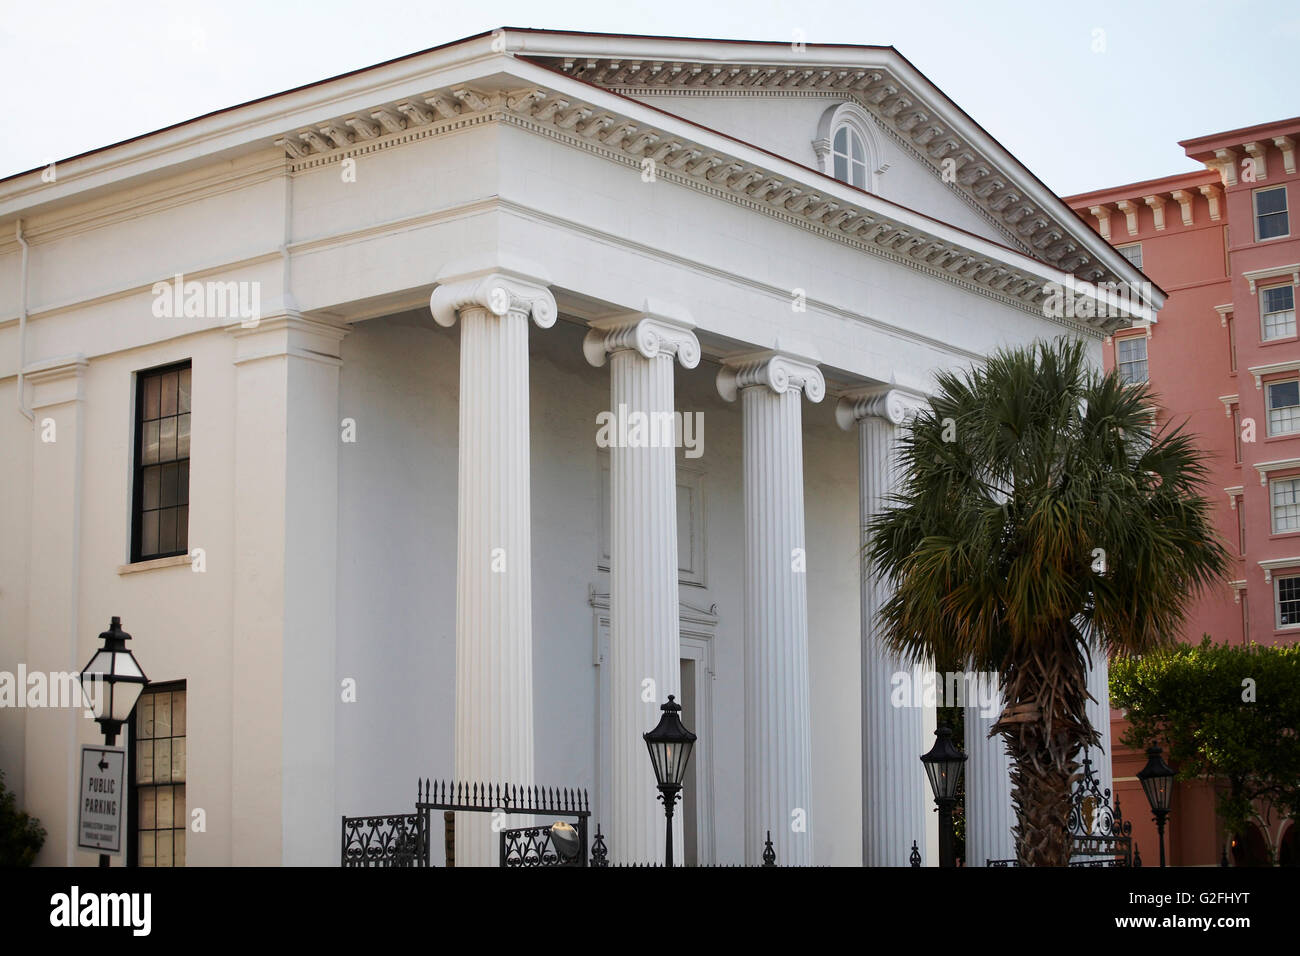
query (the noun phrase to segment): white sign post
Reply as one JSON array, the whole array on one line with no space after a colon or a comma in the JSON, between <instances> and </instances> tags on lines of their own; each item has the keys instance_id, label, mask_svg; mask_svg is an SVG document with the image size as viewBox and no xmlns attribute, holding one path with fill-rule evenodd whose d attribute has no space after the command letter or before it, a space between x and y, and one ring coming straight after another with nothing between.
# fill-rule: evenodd
<instances>
[{"instance_id":1,"label":"white sign post","mask_svg":"<svg viewBox=\"0 0 1300 956\"><path fill-rule=\"evenodd\" d=\"M116 856L122 852L125 794L125 752L123 748L85 745L81 748L81 768L78 813L78 849Z\"/></svg>"}]
</instances>

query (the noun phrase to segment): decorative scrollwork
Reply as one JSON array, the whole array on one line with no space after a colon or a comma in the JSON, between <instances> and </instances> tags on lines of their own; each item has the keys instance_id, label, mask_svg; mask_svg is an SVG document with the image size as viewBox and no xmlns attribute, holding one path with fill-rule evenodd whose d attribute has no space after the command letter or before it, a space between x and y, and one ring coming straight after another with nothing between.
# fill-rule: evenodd
<instances>
[{"instance_id":1,"label":"decorative scrollwork","mask_svg":"<svg viewBox=\"0 0 1300 956\"><path fill-rule=\"evenodd\" d=\"M427 866L428 854L427 834L422 813L388 816L343 818L343 867L406 867Z\"/></svg>"},{"instance_id":2,"label":"decorative scrollwork","mask_svg":"<svg viewBox=\"0 0 1300 956\"><path fill-rule=\"evenodd\" d=\"M551 838L551 829L548 825L524 828L502 830L502 844L501 865L507 867L554 867L579 865L579 858L575 856L572 860L564 860L556 849Z\"/></svg>"}]
</instances>

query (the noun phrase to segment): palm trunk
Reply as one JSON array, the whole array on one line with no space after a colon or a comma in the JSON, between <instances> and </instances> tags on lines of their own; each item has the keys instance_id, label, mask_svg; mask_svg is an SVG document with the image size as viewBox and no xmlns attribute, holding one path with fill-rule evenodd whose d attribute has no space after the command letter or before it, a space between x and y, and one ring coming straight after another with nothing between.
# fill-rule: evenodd
<instances>
[{"instance_id":1,"label":"palm trunk","mask_svg":"<svg viewBox=\"0 0 1300 956\"><path fill-rule=\"evenodd\" d=\"M1082 749L1100 741L1087 716L1086 663L1071 628L1066 627L1040 641L1027 642L1026 656L1002 673L1007 706L993 730L1003 735L1012 761L1012 800L1018 820L1014 831L1019 866L1068 866L1070 851L1068 824L1072 783L1079 766L1076 759Z\"/></svg>"}]
</instances>

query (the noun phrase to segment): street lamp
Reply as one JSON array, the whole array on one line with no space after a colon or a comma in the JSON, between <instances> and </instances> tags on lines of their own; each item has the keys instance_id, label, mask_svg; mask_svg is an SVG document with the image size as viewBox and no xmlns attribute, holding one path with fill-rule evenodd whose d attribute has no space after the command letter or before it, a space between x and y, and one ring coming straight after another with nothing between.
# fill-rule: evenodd
<instances>
[{"instance_id":1,"label":"street lamp","mask_svg":"<svg viewBox=\"0 0 1300 956\"><path fill-rule=\"evenodd\" d=\"M683 725L679 716L682 707L674 702L674 695L668 695L667 702L661 707L662 715L658 725L651 731L643 734L652 762L661 799L664 803L667 821L666 867L673 868L672 819L674 806L680 792L696 736Z\"/></svg>"},{"instance_id":2,"label":"street lamp","mask_svg":"<svg viewBox=\"0 0 1300 956\"><path fill-rule=\"evenodd\" d=\"M109 630L100 634L103 644L80 674L82 689L103 732L107 746L113 746L122 726L129 718L142 691L147 683L147 678L125 643L131 636L120 628L120 617L112 616ZM100 854L99 866L104 867L110 866L108 854ZM97 684L98 693L88 693L88 683Z\"/></svg>"},{"instance_id":3,"label":"street lamp","mask_svg":"<svg viewBox=\"0 0 1300 956\"><path fill-rule=\"evenodd\" d=\"M956 802L956 794L967 757L951 742L952 732L948 726L942 725L935 731L936 741L930 751L920 757L929 780L940 817L940 867L955 867L955 855L953 835L953 812Z\"/></svg>"},{"instance_id":4,"label":"street lamp","mask_svg":"<svg viewBox=\"0 0 1300 956\"><path fill-rule=\"evenodd\" d=\"M82 686L85 692L89 681L98 683L101 691L97 694L87 694L96 720L100 725L108 746L113 746L123 723L127 721L147 681L146 677L131 651L124 644L132 636L120 629L120 617L112 616L109 630L99 636L104 643L80 674Z\"/></svg>"},{"instance_id":5,"label":"street lamp","mask_svg":"<svg viewBox=\"0 0 1300 956\"><path fill-rule=\"evenodd\" d=\"M1164 835L1165 822L1170 810L1175 771L1167 765L1161 756L1162 750L1157 745L1147 749L1148 761L1145 767L1137 773L1150 805L1158 831L1161 868L1166 866Z\"/></svg>"}]
</instances>

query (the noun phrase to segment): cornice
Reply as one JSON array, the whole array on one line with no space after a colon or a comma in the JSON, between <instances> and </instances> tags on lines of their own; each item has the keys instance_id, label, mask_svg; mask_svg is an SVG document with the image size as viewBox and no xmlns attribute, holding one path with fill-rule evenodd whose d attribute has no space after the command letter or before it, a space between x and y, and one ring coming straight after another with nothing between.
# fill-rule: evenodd
<instances>
[{"instance_id":1,"label":"cornice","mask_svg":"<svg viewBox=\"0 0 1300 956\"><path fill-rule=\"evenodd\" d=\"M997 245L867 194L778 156L769 164L756 163L664 128L684 121L669 114L660 114L672 122L649 124L628 114L633 99L612 110L548 87L530 86L507 92L458 86L365 109L373 123L359 114L317 124L319 129L302 129L277 139L295 172L487 123L504 122L639 170L647 159L655 161L656 176L749 207L862 249L1043 317L1044 285L1057 280L1056 267L1031 258L1028 252L1006 251L1034 263L1029 269L1013 266L1003 253L967 248ZM1104 330L1052 317L1075 332L1099 336Z\"/></svg>"},{"instance_id":2,"label":"cornice","mask_svg":"<svg viewBox=\"0 0 1300 956\"><path fill-rule=\"evenodd\" d=\"M656 125L545 87L528 87L509 93L458 85L381 104L278 137L291 173L311 169L363 153L386 149L492 122L503 122L638 169L646 158L654 159L659 177L754 210L1054 322L1078 333L1100 337L1106 330L1044 314L1045 286L1062 278L1052 266L852 188L781 157L770 156L771 162L756 162L741 143L721 149L711 142L723 136L701 129L707 143L679 133L686 122L666 113ZM619 107L652 109L629 100Z\"/></svg>"},{"instance_id":3,"label":"cornice","mask_svg":"<svg viewBox=\"0 0 1300 956\"><path fill-rule=\"evenodd\" d=\"M522 58L556 72L622 95L716 95L836 97L858 103L895 140L943 181L945 159L954 178L946 183L997 228L1019 245L1055 267L1089 281L1133 281L1102 261L1108 248L1102 243L1090 252L1073 216L1067 219L1042 184L1015 185L1025 177L1023 170L1009 168L961 128L970 125L945 105L934 103L900 65L884 62L867 66L804 65L748 63L742 65L607 57L568 57L535 55ZM1038 200L1025 194L1032 192L1043 194Z\"/></svg>"},{"instance_id":4,"label":"cornice","mask_svg":"<svg viewBox=\"0 0 1300 956\"><path fill-rule=\"evenodd\" d=\"M138 187L100 199L24 220L24 238L33 246L75 236L119 222L157 213L283 177L287 165L279 151L266 151L257 161L241 165L234 169L221 167L197 177L175 177L167 183L146 190ZM10 234L0 234L0 255L19 245Z\"/></svg>"}]
</instances>

